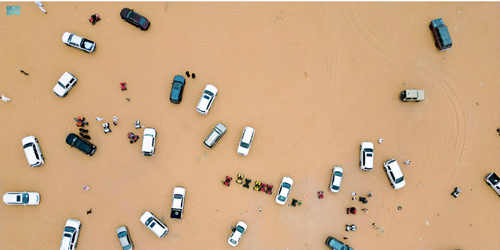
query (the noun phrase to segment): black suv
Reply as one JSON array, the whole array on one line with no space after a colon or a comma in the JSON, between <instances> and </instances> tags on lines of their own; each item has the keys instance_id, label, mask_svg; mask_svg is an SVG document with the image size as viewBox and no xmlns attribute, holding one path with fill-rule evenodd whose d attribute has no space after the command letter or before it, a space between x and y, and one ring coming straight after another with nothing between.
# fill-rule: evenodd
<instances>
[{"instance_id":1,"label":"black suv","mask_svg":"<svg viewBox=\"0 0 500 250\"><path fill-rule=\"evenodd\" d=\"M174 77L174 79L172 85L170 97L170 101L175 104L179 104L182 100L183 92L185 84L185 78L182 76L178 75Z\"/></svg>"},{"instance_id":2,"label":"black suv","mask_svg":"<svg viewBox=\"0 0 500 250\"><path fill-rule=\"evenodd\" d=\"M452 46L452 42L447 26L446 26L441 18L431 21L429 27L433 33L434 37L436 41L435 45L440 51L444 51L450 49Z\"/></svg>"},{"instance_id":3,"label":"black suv","mask_svg":"<svg viewBox=\"0 0 500 250\"><path fill-rule=\"evenodd\" d=\"M134 11L127 8L123 8L120 14L120 15L123 20L128 22L142 30L146 30L148 29L150 25L150 21L146 18Z\"/></svg>"},{"instance_id":4,"label":"black suv","mask_svg":"<svg viewBox=\"0 0 500 250\"><path fill-rule=\"evenodd\" d=\"M73 133L69 133L66 139L66 143L72 147L75 147L84 153L90 156L94 154L96 150L96 146Z\"/></svg>"}]
</instances>

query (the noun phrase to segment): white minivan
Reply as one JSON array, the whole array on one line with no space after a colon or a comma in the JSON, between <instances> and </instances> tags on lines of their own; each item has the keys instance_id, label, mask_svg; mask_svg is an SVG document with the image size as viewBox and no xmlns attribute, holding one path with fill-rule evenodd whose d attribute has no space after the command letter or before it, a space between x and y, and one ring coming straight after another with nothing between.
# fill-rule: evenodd
<instances>
[{"instance_id":1,"label":"white minivan","mask_svg":"<svg viewBox=\"0 0 500 250\"><path fill-rule=\"evenodd\" d=\"M28 136L22 139L22 141L23 149L25 153L28 162L31 167L38 167L44 164L44 157L41 151L37 138L33 136Z\"/></svg>"},{"instance_id":2,"label":"white minivan","mask_svg":"<svg viewBox=\"0 0 500 250\"><path fill-rule=\"evenodd\" d=\"M142 151L143 155L148 156L153 156L155 152L155 142L157 134L156 130L153 128L145 128L143 134L143 140Z\"/></svg>"},{"instance_id":3,"label":"white minivan","mask_svg":"<svg viewBox=\"0 0 500 250\"><path fill-rule=\"evenodd\" d=\"M371 171L373 168L373 160L374 156L373 143L371 142L362 142L360 146L360 161L359 163L361 170L366 171Z\"/></svg>"}]
</instances>

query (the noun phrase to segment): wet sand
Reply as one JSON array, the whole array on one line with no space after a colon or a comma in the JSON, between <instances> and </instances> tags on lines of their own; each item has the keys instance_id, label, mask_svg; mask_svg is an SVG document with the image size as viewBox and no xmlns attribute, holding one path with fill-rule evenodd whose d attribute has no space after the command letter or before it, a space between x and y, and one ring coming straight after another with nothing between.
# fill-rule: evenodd
<instances>
[{"instance_id":1,"label":"wet sand","mask_svg":"<svg viewBox=\"0 0 500 250\"><path fill-rule=\"evenodd\" d=\"M231 226L243 219L249 226L237 249L325 249L326 237L349 238L345 242L355 249L492 249L498 238L499 198L483 179L490 172L500 172L497 166L500 138L495 130L500 126L498 95L500 20L499 3L104 3L60 3L44 2L47 16L32 2L15 3L1 2L0 6L21 5L20 16L0 15L0 51L1 57L0 92L13 100L8 103L0 102L0 191L35 191L41 194L41 205L30 207L0 205L0 249L55 249L59 246L65 221L69 218L81 220L82 227L77 249L120 249L115 230L122 225L127 225L137 249L232 249L227 243ZM73 118L84 115L89 122L91 140L98 148L95 156L89 157L64 143L67 134L78 131ZM47 163L39 168L29 168L21 146L21 139L29 135L37 136ZM451 51L438 52L428 22L441 16L448 27L453 41ZM147 158L141 154L142 131L134 129L133 121L140 119L143 126L156 128L158 133L155 156ZM391 158L398 159L407 183L403 190L392 190L381 164ZM63 32L74 32L97 43L96 54L88 54L66 46L60 41ZM300 207L280 206L273 201L283 175L293 177L294 184L288 204L295 198L304 202ZM148 210L161 218L171 230L164 239L159 239L139 222L140 215ZM187 71L196 73L196 79L188 78L181 105L171 104L168 99L172 78ZM119 12L124 7L132 8L152 21L150 29L145 33L119 19ZM172 191L177 185L187 189L184 218L180 221L169 219ZM213 84L220 90L207 117L197 114L195 107L206 84ZM375 142L374 171L364 173L358 168L359 146L362 141ZM79 80L66 98L59 98L51 90L65 71L73 73ZM245 189L235 183L238 172L250 179L274 185L273 195ZM244 126L251 126L257 131L248 157L239 156L235 151ZM214 149L206 149L202 142L218 121L224 123L229 130ZM419 103L404 103L397 99L400 91L413 88L425 90L426 100ZM333 166L343 166L345 175L340 192L336 194L327 191ZM118 126L111 125L112 133L104 134L96 115L111 123L113 115L119 118ZM371 192L373 196L366 205L351 199L351 191L361 195ZM137 144L130 144L126 136L129 131L141 135ZM87 18L98 12L102 20L92 27ZM230 188L220 184L226 175L234 177ZM357 215L345 215L345 207L358 207ZM456 185L463 190L457 199L450 195ZM356 232L345 232L345 224L357 224ZM119 82L127 82L128 91L120 91ZM318 200L316 194L320 190L325 191L325 199ZM411 159L410 167L402 163Z\"/></svg>"}]
</instances>

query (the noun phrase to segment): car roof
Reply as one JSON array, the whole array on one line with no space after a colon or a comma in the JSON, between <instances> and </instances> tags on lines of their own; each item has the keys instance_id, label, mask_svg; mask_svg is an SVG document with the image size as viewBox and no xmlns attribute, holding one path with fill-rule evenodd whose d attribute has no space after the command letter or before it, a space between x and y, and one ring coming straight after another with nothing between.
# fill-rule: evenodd
<instances>
[{"instance_id":1,"label":"car roof","mask_svg":"<svg viewBox=\"0 0 500 250\"><path fill-rule=\"evenodd\" d=\"M247 143L251 141L250 140L255 132L255 130L253 128L249 127L245 127L244 131L244 135L243 136L242 141L247 142Z\"/></svg>"},{"instance_id":2,"label":"car roof","mask_svg":"<svg viewBox=\"0 0 500 250\"><path fill-rule=\"evenodd\" d=\"M5 194L4 193L3 200L4 202L13 203L21 203L21 201L17 201L17 196L22 194L18 192L9 192Z\"/></svg>"},{"instance_id":3,"label":"car roof","mask_svg":"<svg viewBox=\"0 0 500 250\"><path fill-rule=\"evenodd\" d=\"M396 179L401 177L402 175L403 177L403 174L400 168L398 163L396 162L398 161L393 161L393 162L389 164L389 168L390 166L392 173L393 171L394 176Z\"/></svg>"},{"instance_id":4,"label":"car roof","mask_svg":"<svg viewBox=\"0 0 500 250\"><path fill-rule=\"evenodd\" d=\"M60 82L64 84L70 83L68 82L74 77L68 72L66 72L60 77L59 82Z\"/></svg>"},{"instance_id":5,"label":"car roof","mask_svg":"<svg viewBox=\"0 0 500 250\"><path fill-rule=\"evenodd\" d=\"M76 44L80 45L83 39L83 38L73 33L73 36L71 38L71 42Z\"/></svg>"},{"instance_id":6,"label":"car roof","mask_svg":"<svg viewBox=\"0 0 500 250\"><path fill-rule=\"evenodd\" d=\"M34 144L33 146L25 148L24 149L25 154L29 163L30 164L34 164L38 162L36 157L34 149L33 150Z\"/></svg>"},{"instance_id":7,"label":"car roof","mask_svg":"<svg viewBox=\"0 0 500 250\"><path fill-rule=\"evenodd\" d=\"M68 237L64 236L65 232L63 235L63 236L61 244L61 249L69 249L70 241L70 237Z\"/></svg>"},{"instance_id":8,"label":"car roof","mask_svg":"<svg viewBox=\"0 0 500 250\"><path fill-rule=\"evenodd\" d=\"M215 126L224 133L225 133L227 129L225 125L221 123L219 123Z\"/></svg>"}]
</instances>

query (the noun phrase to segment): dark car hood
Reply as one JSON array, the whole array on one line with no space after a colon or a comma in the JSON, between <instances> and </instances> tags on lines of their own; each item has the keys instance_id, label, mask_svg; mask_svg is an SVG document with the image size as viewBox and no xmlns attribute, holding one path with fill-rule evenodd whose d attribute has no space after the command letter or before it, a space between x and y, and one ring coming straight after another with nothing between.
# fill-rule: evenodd
<instances>
[{"instance_id":1,"label":"dark car hood","mask_svg":"<svg viewBox=\"0 0 500 250\"><path fill-rule=\"evenodd\" d=\"M122 19L125 19L127 15L130 11L131 10L127 8L123 8L120 14L120 15Z\"/></svg>"}]
</instances>

